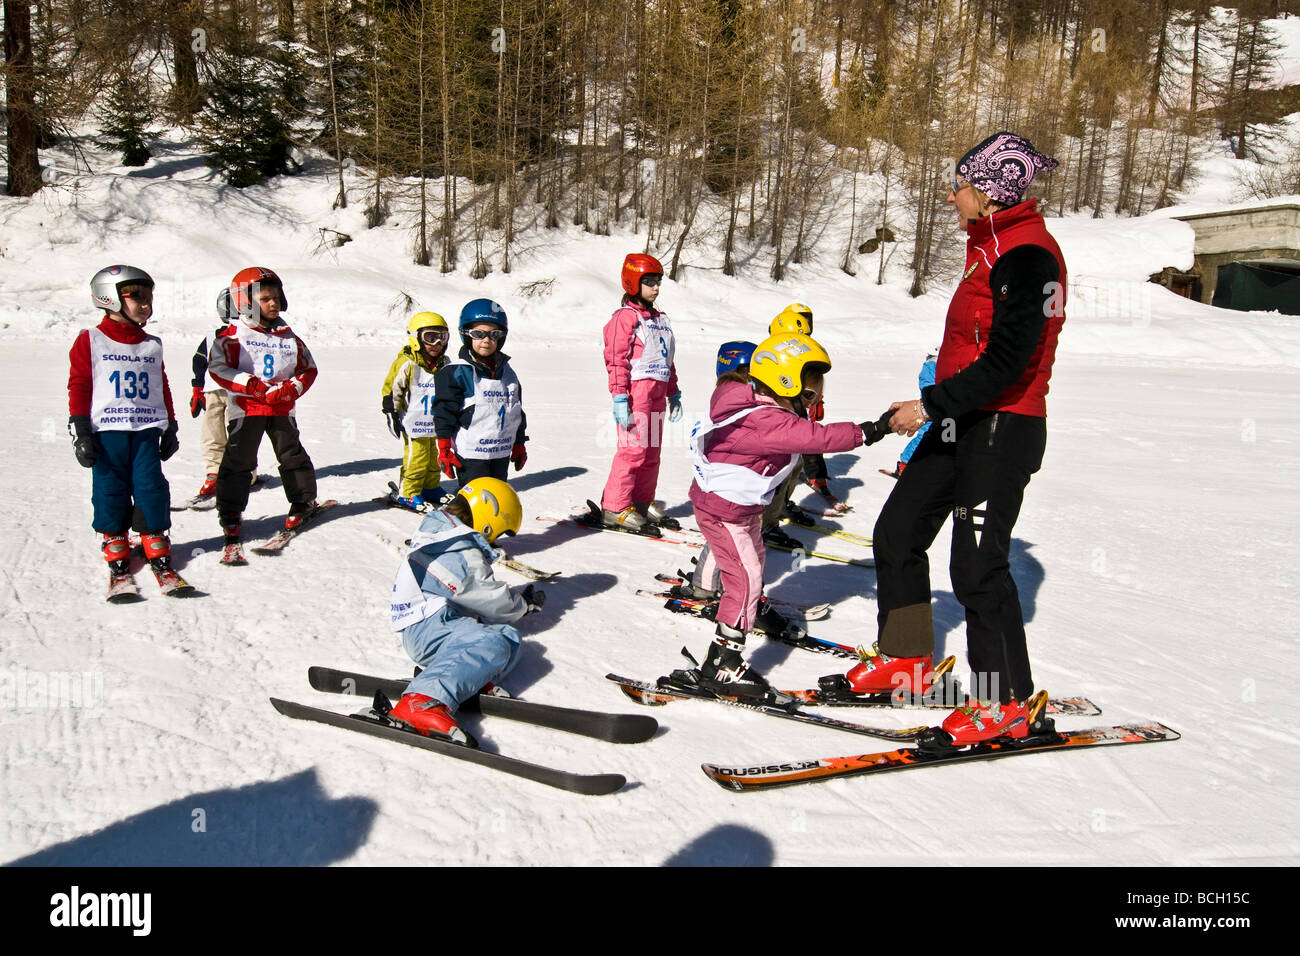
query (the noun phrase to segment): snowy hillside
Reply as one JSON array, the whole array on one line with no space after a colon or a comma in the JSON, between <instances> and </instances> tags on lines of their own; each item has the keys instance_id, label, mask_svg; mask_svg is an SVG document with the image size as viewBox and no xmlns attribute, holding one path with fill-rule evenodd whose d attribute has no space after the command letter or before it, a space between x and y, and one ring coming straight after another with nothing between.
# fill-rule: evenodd
<instances>
[{"instance_id":1,"label":"snowy hillside","mask_svg":"<svg viewBox=\"0 0 1300 956\"><path fill-rule=\"evenodd\" d=\"M3 395L0 628L1 860L39 863L318 864L846 863L1296 864L1300 845L1293 809L1300 755L1283 716L1297 631L1300 522L1300 323L1291 317L1224 312L1179 298L1145 280L1163 267L1191 265L1192 230L1163 211L1137 220L1050 220L1071 269L1071 301L1052 383L1047 460L1029 488L1013 552L1037 682L1055 694L1091 696L1104 718L1062 718L1063 728L1153 718L1182 732L1181 742L948 768L749 795L729 795L700 775L700 762L763 763L890 749L887 743L687 702L656 710L662 733L646 744L617 747L494 719L466 718L486 748L577 771L621 771L632 782L614 797L576 797L437 756L281 718L269 707L271 695L343 710L355 702L311 692L304 677L313 663L399 677L410 665L387 626L387 592L414 518L371 502L397 474L400 453L379 412L379 388L412 311L431 308L453 318L466 300L485 294L505 304L532 437L528 467L517 479L527 518L510 551L528 563L560 572L544 614L526 620L524 652L506 687L526 698L609 711L637 710L602 676L610 670L651 680L707 646L710 629L632 592L690 561L691 549L540 523L599 496L612 454L613 433L598 336L617 300L617 266L644 236L592 237L572 228L527 237L513 273L478 281L411 266L403 228L363 229L360 210L331 211L327 178L307 175L241 191L222 187L190 146L179 142L145 168L71 177L31 200L0 199L0 389ZM163 337L178 411L187 405L190 353L213 323L215 293L241 266L272 265L286 281L289 321L312 348L322 372L298 417L325 496L344 504L281 556L222 568L214 513L178 512L172 532L179 567L204 596L172 602L143 580L144 603L110 607L102 601L104 566L90 528L89 473L76 466L65 430L67 353L77 330L95 322L86 285L94 270L119 260L145 267L158 281L153 332ZM709 397L715 348L727 338L761 338L769 318L794 298L811 304L835 366L827 381L830 420L873 418L892 401L912 397L923 353L938 341L951 282L922 297L818 261L773 284L759 267L737 280L692 267L659 297L674 326L687 415L670 433L658 494L689 523L685 429ZM835 604L813 633L846 644L871 643L875 617L873 572L773 551L766 574L773 597ZM890 439L862 453L831 458L832 484L854 507L842 526L869 535L902 442ZM755 639L750 658L781 686L810 686L837 662ZM945 534L931 553L941 649L964 661L964 626L946 576ZM180 453L167 465L174 500L193 494L201 480L196 423L182 412ZM250 498L247 536L271 534L286 510L277 478ZM855 711L845 718L908 727L918 713ZM816 548L866 558L856 545L795 531ZM320 248L320 227L350 233L350 244ZM82 694L75 707L49 691L71 681Z\"/></svg>"}]
</instances>

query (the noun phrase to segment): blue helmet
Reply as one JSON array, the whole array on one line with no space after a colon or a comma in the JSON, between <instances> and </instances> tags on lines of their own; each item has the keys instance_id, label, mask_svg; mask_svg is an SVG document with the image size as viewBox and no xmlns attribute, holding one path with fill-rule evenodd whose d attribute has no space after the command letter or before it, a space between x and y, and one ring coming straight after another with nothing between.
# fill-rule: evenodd
<instances>
[{"instance_id":1,"label":"blue helmet","mask_svg":"<svg viewBox=\"0 0 1300 956\"><path fill-rule=\"evenodd\" d=\"M498 325L504 330L508 330L507 317L504 307L492 300L485 298L478 298L467 303L461 311L458 328L462 333L471 325L481 322L490 322Z\"/></svg>"},{"instance_id":2,"label":"blue helmet","mask_svg":"<svg viewBox=\"0 0 1300 956\"><path fill-rule=\"evenodd\" d=\"M732 341L722 345L718 351L716 369L716 375L721 376L724 372L733 371L750 364L752 355L757 347L755 343L744 341Z\"/></svg>"}]
</instances>

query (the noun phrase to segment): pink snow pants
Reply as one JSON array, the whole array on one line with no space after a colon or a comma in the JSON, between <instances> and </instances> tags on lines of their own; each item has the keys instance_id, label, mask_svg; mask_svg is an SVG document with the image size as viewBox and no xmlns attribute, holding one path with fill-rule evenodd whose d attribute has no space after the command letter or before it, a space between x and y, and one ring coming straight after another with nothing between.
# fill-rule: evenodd
<instances>
[{"instance_id":1,"label":"pink snow pants","mask_svg":"<svg viewBox=\"0 0 1300 956\"><path fill-rule=\"evenodd\" d=\"M618 427L618 444L602 498L601 508L619 513L631 504L649 502L654 499L660 465L662 439L669 383L647 378L632 380L628 403L632 417L631 428Z\"/></svg>"},{"instance_id":2,"label":"pink snow pants","mask_svg":"<svg viewBox=\"0 0 1300 956\"><path fill-rule=\"evenodd\" d=\"M743 631L751 630L762 592L766 552L761 533L762 516L761 512L735 522L725 522L697 508L695 514L697 524L709 544L712 557L718 566L723 591L716 620Z\"/></svg>"}]
</instances>

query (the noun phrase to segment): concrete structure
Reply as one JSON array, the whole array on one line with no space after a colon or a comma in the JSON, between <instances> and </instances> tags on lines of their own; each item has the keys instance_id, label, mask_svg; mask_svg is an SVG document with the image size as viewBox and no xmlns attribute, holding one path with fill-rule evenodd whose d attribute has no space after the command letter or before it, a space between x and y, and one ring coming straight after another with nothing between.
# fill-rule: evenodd
<instances>
[{"instance_id":1,"label":"concrete structure","mask_svg":"<svg viewBox=\"0 0 1300 956\"><path fill-rule=\"evenodd\" d=\"M1288 203L1176 217L1192 226L1195 233L1194 271L1199 274L1199 300L1207 304L1213 301L1220 266L1233 262L1269 260L1300 262L1300 204Z\"/></svg>"}]
</instances>

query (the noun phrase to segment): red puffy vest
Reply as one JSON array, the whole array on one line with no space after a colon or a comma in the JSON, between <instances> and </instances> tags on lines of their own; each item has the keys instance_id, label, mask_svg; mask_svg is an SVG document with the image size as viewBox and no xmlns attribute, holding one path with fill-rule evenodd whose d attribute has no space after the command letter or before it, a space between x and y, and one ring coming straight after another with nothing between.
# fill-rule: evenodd
<instances>
[{"instance_id":1,"label":"red puffy vest","mask_svg":"<svg viewBox=\"0 0 1300 956\"><path fill-rule=\"evenodd\" d=\"M983 410L1006 411L1040 417L1046 417L1046 396L1059 333L1065 319L1066 267L1060 248L1047 230L1036 201L1031 199L1004 210L999 210L969 225L965 271L948 309L943 340L936 362L936 383L942 382L971 364L987 348L993 313L993 295L989 280L992 267L999 257L1016 246L1030 244L1045 248L1056 260L1060 271L1059 290L1050 290L1049 312L1037 345L1023 374L1018 381L984 406Z\"/></svg>"}]
</instances>

